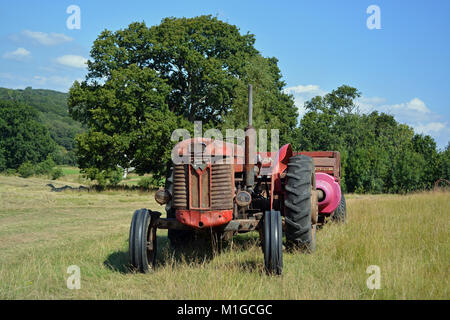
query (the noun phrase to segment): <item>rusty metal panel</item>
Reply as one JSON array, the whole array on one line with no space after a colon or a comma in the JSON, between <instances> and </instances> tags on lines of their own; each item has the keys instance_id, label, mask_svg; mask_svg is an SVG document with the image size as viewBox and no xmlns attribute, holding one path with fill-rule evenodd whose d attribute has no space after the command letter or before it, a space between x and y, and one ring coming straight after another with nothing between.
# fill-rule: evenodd
<instances>
[{"instance_id":1,"label":"rusty metal panel","mask_svg":"<svg viewBox=\"0 0 450 320\"><path fill-rule=\"evenodd\" d=\"M204 173L201 176L201 208L210 208L210 168L206 168Z\"/></svg>"},{"instance_id":2,"label":"rusty metal panel","mask_svg":"<svg viewBox=\"0 0 450 320\"><path fill-rule=\"evenodd\" d=\"M195 207L195 208L199 208L200 207L199 194L200 191L199 186L199 177L196 173L196 170L192 167L190 167L190 198L191 196L190 203L190 208Z\"/></svg>"},{"instance_id":3,"label":"rusty metal panel","mask_svg":"<svg viewBox=\"0 0 450 320\"><path fill-rule=\"evenodd\" d=\"M162 229L168 229L187 230L191 230L192 228L183 224L176 219L174 218L159 218L157 221L156 226L157 228Z\"/></svg>"},{"instance_id":4,"label":"rusty metal panel","mask_svg":"<svg viewBox=\"0 0 450 320\"><path fill-rule=\"evenodd\" d=\"M261 220L251 219L239 219L237 220L233 220L228 223L225 227L223 231L225 232L230 231L241 231L243 232L252 231L256 229Z\"/></svg>"},{"instance_id":5,"label":"rusty metal panel","mask_svg":"<svg viewBox=\"0 0 450 320\"><path fill-rule=\"evenodd\" d=\"M228 164L213 164L211 168L212 168L211 181L211 199L212 209L216 210L225 209L232 209L233 205L234 187L232 183L232 166Z\"/></svg>"},{"instance_id":6,"label":"rusty metal panel","mask_svg":"<svg viewBox=\"0 0 450 320\"><path fill-rule=\"evenodd\" d=\"M299 152L295 152L294 155L301 154L309 156L313 158L315 166L315 172L321 172L333 175L335 177L340 179L341 173L340 167L341 165L340 152L336 151L303 151Z\"/></svg>"},{"instance_id":7,"label":"rusty metal panel","mask_svg":"<svg viewBox=\"0 0 450 320\"><path fill-rule=\"evenodd\" d=\"M178 165L174 165L174 169L173 204L174 208L181 209L187 209L188 205L188 183L187 166L182 164Z\"/></svg>"}]
</instances>

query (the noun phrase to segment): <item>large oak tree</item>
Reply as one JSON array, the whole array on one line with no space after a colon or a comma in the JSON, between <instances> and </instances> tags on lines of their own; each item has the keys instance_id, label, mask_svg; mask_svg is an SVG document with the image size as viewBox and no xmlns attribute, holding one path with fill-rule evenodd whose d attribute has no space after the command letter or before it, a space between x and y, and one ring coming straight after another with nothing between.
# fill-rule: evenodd
<instances>
[{"instance_id":1,"label":"large oak tree","mask_svg":"<svg viewBox=\"0 0 450 320\"><path fill-rule=\"evenodd\" d=\"M81 83L75 82L69 93L69 111L74 118L87 125L89 130L78 138L79 162L82 169L94 168L105 171L112 170L116 165L136 167L139 173L150 172L158 173L164 170L173 143L169 141L171 131L177 127L186 127L191 129L193 121L200 120L208 127L225 128L242 128L246 115L247 86L250 82L255 88L255 123L257 128L276 128L280 130L282 143L288 141L297 124L297 111L292 97L282 92L284 84L275 58L265 58L254 48L255 38L253 34L241 34L238 28L209 15L192 18L166 18L159 25L148 27L143 23L132 23L125 29L114 32L107 30L103 31L94 42L91 52L86 79Z\"/></svg>"}]
</instances>

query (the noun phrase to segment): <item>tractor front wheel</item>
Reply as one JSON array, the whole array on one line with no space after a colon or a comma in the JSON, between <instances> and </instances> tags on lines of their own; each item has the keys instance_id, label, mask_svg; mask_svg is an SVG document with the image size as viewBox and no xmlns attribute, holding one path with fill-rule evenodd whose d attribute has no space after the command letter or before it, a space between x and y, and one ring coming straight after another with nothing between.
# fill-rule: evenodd
<instances>
[{"instance_id":1,"label":"tractor front wheel","mask_svg":"<svg viewBox=\"0 0 450 320\"><path fill-rule=\"evenodd\" d=\"M273 211L266 211L263 220L264 225L263 236L263 248L265 265L265 269L267 273L281 275L282 271L283 264L282 253L282 224L281 215L279 211L271 210Z\"/></svg>"},{"instance_id":2,"label":"tractor front wheel","mask_svg":"<svg viewBox=\"0 0 450 320\"><path fill-rule=\"evenodd\" d=\"M155 268L157 252L156 222L160 215L160 213L150 211L146 209L135 210L131 223L129 239L129 251L131 266L140 272L146 273Z\"/></svg>"}]
</instances>

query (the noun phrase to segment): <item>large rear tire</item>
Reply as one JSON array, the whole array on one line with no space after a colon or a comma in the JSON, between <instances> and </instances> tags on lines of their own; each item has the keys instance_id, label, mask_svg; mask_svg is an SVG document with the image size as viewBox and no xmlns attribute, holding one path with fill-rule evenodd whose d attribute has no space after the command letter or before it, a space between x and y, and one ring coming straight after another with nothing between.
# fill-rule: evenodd
<instances>
[{"instance_id":1,"label":"large rear tire","mask_svg":"<svg viewBox=\"0 0 450 320\"><path fill-rule=\"evenodd\" d=\"M313 159L304 155L298 155L290 158L288 163L287 176L287 180L285 188L286 192L286 198L284 202L285 210L286 235L287 247L292 249L295 248L305 249L309 252L313 252L316 246L315 227L313 228L312 221L318 219L314 217L316 208L312 202L312 194L315 193L315 177Z\"/></svg>"},{"instance_id":2,"label":"large rear tire","mask_svg":"<svg viewBox=\"0 0 450 320\"><path fill-rule=\"evenodd\" d=\"M156 264L157 248L156 228L155 225L156 221L159 217L159 213L153 213L146 209L141 209L134 212L130 228L129 243L129 251L131 266L139 272L146 273L154 269Z\"/></svg>"}]
</instances>

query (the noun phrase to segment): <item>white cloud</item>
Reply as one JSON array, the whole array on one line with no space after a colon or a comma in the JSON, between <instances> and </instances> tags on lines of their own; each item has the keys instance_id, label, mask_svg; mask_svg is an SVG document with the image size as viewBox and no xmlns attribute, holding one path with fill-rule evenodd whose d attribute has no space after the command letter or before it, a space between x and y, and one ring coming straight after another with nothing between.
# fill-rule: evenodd
<instances>
[{"instance_id":1,"label":"white cloud","mask_svg":"<svg viewBox=\"0 0 450 320\"><path fill-rule=\"evenodd\" d=\"M67 92L69 89L73 84L75 80L76 80L80 82L83 80L81 78L73 79L72 77L55 75L47 77L43 76L38 76L38 75L33 77L32 82L33 86L45 87L52 88L56 88L60 91Z\"/></svg>"},{"instance_id":2,"label":"white cloud","mask_svg":"<svg viewBox=\"0 0 450 320\"><path fill-rule=\"evenodd\" d=\"M412 127L415 133L430 135L434 137L439 147L445 147L448 141L450 134L450 129L447 122L442 120L442 116L431 111L424 101L417 97L414 98L407 102L392 104L385 104L386 100L384 98L372 97L360 97L357 101L361 111L365 113L369 113L373 111L383 112L394 116L397 121L404 123Z\"/></svg>"},{"instance_id":3,"label":"white cloud","mask_svg":"<svg viewBox=\"0 0 450 320\"><path fill-rule=\"evenodd\" d=\"M34 88L50 89L63 92L67 92L72 85L75 80L82 81L83 79L79 77L53 75L48 77L44 76L36 75L31 77L27 77L9 73L0 72L0 87L4 87L18 89L23 89L30 86Z\"/></svg>"},{"instance_id":4,"label":"white cloud","mask_svg":"<svg viewBox=\"0 0 450 320\"><path fill-rule=\"evenodd\" d=\"M386 102L386 99L379 97L366 97L362 96L362 97L355 99L355 103L359 108L360 111L364 113L369 113L373 111L376 105L379 105Z\"/></svg>"},{"instance_id":5,"label":"white cloud","mask_svg":"<svg viewBox=\"0 0 450 320\"><path fill-rule=\"evenodd\" d=\"M12 74L3 72L1 72L0 75L0 79L14 80L15 78Z\"/></svg>"},{"instance_id":6,"label":"white cloud","mask_svg":"<svg viewBox=\"0 0 450 320\"><path fill-rule=\"evenodd\" d=\"M68 90L73 84L76 79L79 83L80 82L84 79L80 78L74 79L71 77L63 76L65 77L57 76L52 76L48 78L49 82L62 88L63 88L62 91L68 91Z\"/></svg>"},{"instance_id":7,"label":"white cloud","mask_svg":"<svg viewBox=\"0 0 450 320\"><path fill-rule=\"evenodd\" d=\"M410 118L418 118L423 117L424 114L431 114L430 110L422 100L416 97L411 100L407 102L396 104L385 104L386 99L378 97L363 97L356 99L356 103L359 107L361 111L365 113L370 112L376 110L387 113L405 117Z\"/></svg>"},{"instance_id":8,"label":"white cloud","mask_svg":"<svg viewBox=\"0 0 450 320\"><path fill-rule=\"evenodd\" d=\"M3 58L7 59L11 59L19 61L23 61L28 60L31 56L31 55L30 51L26 50L27 49L20 47L22 48L15 49L17 50L10 52L5 52L7 53L3 54Z\"/></svg>"},{"instance_id":9,"label":"white cloud","mask_svg":"<svg viewBox=\"0 0 450 320\"><path fill-rule=\"evenodd\" d=\"M294 94L309 93L317 93L322 92L322 91L318 85L314 85L308 84L310 85L300 85L292 87L289 87L285 89L285 92Z\"/></svg>"},{"instance_id":10,"label":"white cloud","mask_svg":"<svg viewBox=\"0 0 450 320\"><path fill-rule=\"evenodd\" d=\"M377 110L385 113L394 115L398 121L409 124L413 126L419 122L422 121L432 122L437 120L438 116L432 112L422 100L416 97L407 102L395 104L385 104L385 99L376 97L369 98L367 97L362 97L356 101L362 112L367 113Z\"/></svg>"},{"instance_id":11,"label":"white cloud","mask_svg":"<svg viewBox=\"0 0 450 320\"><path fill-rule=\"evenodd\" d=\"M430 111L423 101L418 98L413 98L412 100L406 103L397 104L389 106L392 110L395 110L399 112L405 111L409 112L430 113Z\"/></svg>"},{"instance_id":12,"label":"white cloud","mask_svg":"<svg viewBox=\"0 0 450 320\"><path fill-rule=\"evenodd\" d=\"M42 76L34 76L33 79L36 84L41 85L45 85L47 81L47 78Z\"/></svg>"},{"instance_id":13,"label":"white cloud","mask_svg":"<svg viewBox=\"0 0 450 320\"><path fill-rule=\"evenodd\" d=\"M81 56L73 55L63 55L65 56L58 57L56 60L59 64L75 68L79 68L83 69L87 67L86 62L87 64L87 59Z\"/></svg>"},{"instance_id":14,"label":"white cloud","mask_svg":"<svg viewBox=\"0 0 450 320\"><path fill-rule=\"evenodd\" d=\"M74 39L64 34L52 33L48 33L36 31L24 30L22 33L24 36L43 45L50 46L55 45L66 42L70 42Z\"/></svg>"},{"instance_id":15,"label":"white cloud","mask_svg":"<svg viewBox=\"0 0 450 320\"><path fill-rule=\"evenodd\" d=\"M317 85L307 84L309 85L299 85L291 87L284 89L284 93L291 94L294 96L295 104L299 111L300 117L301 117L306 113L306 109L304 107L304 103L309 100L316 96L322 96L327 93Z\"/></svg>"},{"instance_id":16,"label":"white cloud","mask_svg":"<svg viewBox=\"0 0 450 320\"><path fill-rule=\"evenodd\" d=\"M414 126L415 131L418 133L428 134L437 133L441 131L446 128L446 124L448 123L436 122L432 122L425 124L419 123L415 125Z\"/></svg>"}]
</instances>

